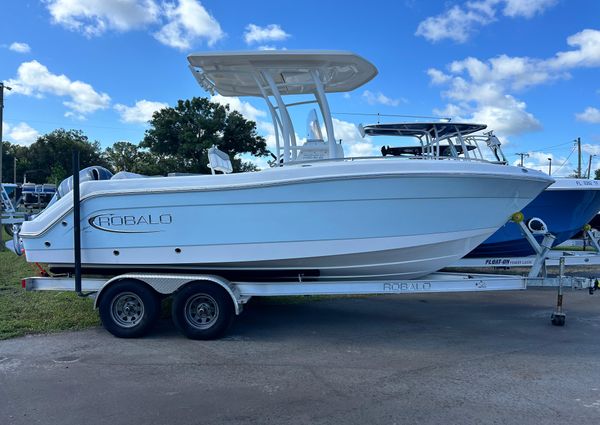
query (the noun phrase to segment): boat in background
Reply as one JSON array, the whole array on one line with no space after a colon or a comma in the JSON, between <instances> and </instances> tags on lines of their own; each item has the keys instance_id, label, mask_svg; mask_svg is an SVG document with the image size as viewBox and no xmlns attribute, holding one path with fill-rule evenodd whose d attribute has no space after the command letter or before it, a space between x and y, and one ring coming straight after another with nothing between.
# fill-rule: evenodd
<instances>
[{"instance_id":1,"label":"boat in background","mask_svg":"<svg viewBox=\"0 0 600 425\"><path fill-rule=\"evenodd\" d=\"M555 182L527 206L522 211L526 223L530 223L532 219L537 218L542 220L547 230L555 236L553 246L557 246L576 235L593 219L600 207L600 181L574 178L557 178ZM508 222L467 256L469 257L519 257L535 254L534 250L523 236L517 224L513 222ZM534 235L540 243L543 235ZM533 224L530 229L535 229Z\"/></svg>"},{"instance_id":2,"label":"boat in background","mask_svg":"<svg viewBox=\"0 0 600 425\"><path fill-rule=\"evenodd\" d=\"M336 141L326 93L352 91L369 81L378 73L374 65L350 52L266 51L262 52L204 53L187 57L197 82L208 91L226 96L254 96L264 98L273 119L277 153L275 167L258 172L170 177L93 180L81 183L81 257L84 273L113 275L136 270L218 274L230 279L232 275L263 281L270 279L292 280L315 279L341 282L345 279L397 278L410 279L424 276L456 262L493 233L554 181L539 171L490 163L432 158L415 161L393 156L355 159L345 158L341 144ZM64 195L35 218L23 224L20 236L28 261L50 263L52 271L72 272L74 265L73 233L74 223L73 197ZM318 106L323 119L327 141L313 125L312 138L303 145L298 144L288 107L308 102L284 103L285 95L308 95ZM227 170L226 158L219 156L220 169Z\"/></svg>"},{"instance_id":3,"label":"boat in background","mask_svg":"<svg viewBox=\"0 0 600 425\"><path fill-rule=\"evenodd\" d=\"M413 137L419 141L419 145L393 147L385 146L381 149L383 155L409 156L423 158L436 157L440 158L449 157L460 158L464 160L489 161L500 164L509 164L501 149L501 143L493 133L475 134L487 128L480 124L440 122L439 123L407 123L379 124L362 127L363 135L379 136L383 135L392 136ZM522 210L525 221L532 231L539 230L540 224L555 236L554 247L576 235L596 214L600 209L600 181L574 178L557 178L555 182L544 191ZM509 221L466 256L471 257L520 257L535 254L534 250L522 233L518 224ZM491 156L486 157L481 149L481 145L488 146ZM535 235L539 243L543 238L543 234Z\"/></svg>"}]
</instances>

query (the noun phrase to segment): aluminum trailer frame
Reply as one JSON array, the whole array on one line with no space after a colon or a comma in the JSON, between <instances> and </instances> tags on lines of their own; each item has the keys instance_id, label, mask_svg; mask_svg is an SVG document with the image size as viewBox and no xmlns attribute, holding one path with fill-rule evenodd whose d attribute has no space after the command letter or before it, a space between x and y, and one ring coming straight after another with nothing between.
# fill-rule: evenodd
<instances>
[{"instance_id":1,"label":"aluminum trailer frame","mask_svg":"<svg viewBox=\"0 0 600 425\"><path fill-rule=\"evenodd\" d=\"M523 222L519 212L513 216L512 220L516 222L521 228L523 234L535 250L536 255L524 257L494 257L472 258L464 258L460 260L450 268L484 268L488 267L499 268L524 267L532 267L529 276L533 277L539 276L547 266L560 266L562 260L565 267L574 266L583 266L600 265L600 244L593 235L588 227L584 228L584 231L591 241L592 245L596 248L596 252L557 250L552 250L552 243L555 237L546 229L542 232L544 239L541 244L537 242L532 231Z\"/></svg>"},{"instance_id":2,"label":"aluminum trailer frame","mask_svg":"<svg viewBox=\"0 0 600 425\"><path fill-rule=\"evenodd\" d=\"M565 324L566 316L562 309L563 287L578 289L589 288L591 295L598 287L598 282L591 279L562 276L564 265L561 269L561 276L557 278L534 278L512 275L473 274L457 273L434 273L421 279L411 280L383 280L363 281L307 282L298 277L298 281L278 282L233 282L217 275L202 275L131 273L116 276L110 279L85 277L80 280L80 288L76 288L76 279L70 276L54 277L30 277L22 280L22 286L28 291L75 291L82 295L91 296L94 300L94 308L99 309L103 324L113 335L126 337L139 336L147 332L146 328L142 332L132 335L115 330L115 325L107 322L106 317L121 308L120 314L130 317L122 313L124 306L114 308L114 300L123 295L114 295L113 289L119 289L119 285L128 287L120 293L131 294L132 288L142 289L158 302L164 297L173 296L173 315L176 326L187 336L194 339L209 339L221 336L228 326L208 335L191 332L176 321L178 297L182 296L186 291L202 288L199 296L203 297L208 293L208 299L215 288L219 288L231 302L233 308L231 316L227 319L230 324L234 317L242 313L244 305L253 297L321 295L413 294L438 293L498 291L522 291L531 286L558 286L557 306L551 317L553 325L561 326ZM203 304L194 311L204 312L207 308ZM223 305L215 310L227 310ZM207 285L214 289L207 291ZM107 302L111 303L107 311Z\"/></svg>"}]
</instances>

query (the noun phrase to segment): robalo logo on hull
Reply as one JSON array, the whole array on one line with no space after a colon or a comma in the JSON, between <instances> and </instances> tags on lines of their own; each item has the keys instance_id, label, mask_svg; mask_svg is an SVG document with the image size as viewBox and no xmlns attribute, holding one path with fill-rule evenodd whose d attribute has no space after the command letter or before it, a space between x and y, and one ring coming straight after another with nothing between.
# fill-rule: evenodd
<instances>
[{"instance_id":1,"label":"robalo logo on hull","mask_svg":"<svg viewBox=\"0 0 600 425\"><path fill-rule=\"evenodd\" d=\"M173 221L171 213L159 214L127 215L122 215L108 213L91 216L87 222L94 228L103 231L117 233L154 233L163 231L156 226L171 225Z\"/></svg>"}]
</instances>

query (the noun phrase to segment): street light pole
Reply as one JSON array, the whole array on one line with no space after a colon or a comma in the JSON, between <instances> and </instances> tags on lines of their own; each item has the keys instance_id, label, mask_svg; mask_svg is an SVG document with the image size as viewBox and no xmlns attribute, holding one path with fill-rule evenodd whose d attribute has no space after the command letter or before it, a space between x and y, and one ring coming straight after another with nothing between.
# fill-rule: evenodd
<instances>
[{"instance_id":1,"label":"street light pole","mask_svg":"<svg viewBox=\"0 0 600 425\"><path fill-rule=\"evenodd\" d=\"M5 86L3 82L0 82L0 193L3 193L2 176L2 167L3 137L3 130L2 126L3 122L4 94L4 89L11 90L11 87ZM3 209L4 205L0 199L0 252L4 250L4 244L3 237L1 237L3 231L2 220Z\"/></svg>"},{"instance_id":2,"label":"street light pole","mask_svg":"<svg viewBox=\"0 0 600 425\"><path fill-rule=\"evenodd\" d=\"M547 158L549 162L549 170L548 174L551 175L552 169L552 158Z\"/></svg>"}]
</instances>

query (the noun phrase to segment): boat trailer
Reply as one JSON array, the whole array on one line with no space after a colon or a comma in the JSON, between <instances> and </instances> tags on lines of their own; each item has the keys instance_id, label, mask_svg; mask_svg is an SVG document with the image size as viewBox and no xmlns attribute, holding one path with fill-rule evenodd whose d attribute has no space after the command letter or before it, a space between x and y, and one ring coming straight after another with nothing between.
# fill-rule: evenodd
<instances>
[{"instance_id":1,"label":"boat trailer","mask_svg":"<svg viewBox=\"0 0 600 425\"><path fill-rule=\"evenodd\" d=\"M75 291L78 295L92 297L104 327L116 337L138 337L147 333L160 315L162 298L172 297L172 315L175 325L183 334L192 339L213 339L223 335L235 317L241 313L244 305L253 297L321 295L349 295L468 292L522 290L535 286L558 286L557 306L551 317L552 324L563 327L566 317L562 308L563 288L568 286L575 289L587 288L592 295L598 288L598 279L565 276L565 256L559 258L560 272L558 277L547 277L544 272L548 254L554 237L549 233L539 245L530 232L528 238L538 253L532 263L529 276L437 272L419 279L409 280L396 279L316 281L299 274L293 281L279 282L263 282L231 281L221 276L212 274L146 273L127 273L107 278L82 277L81 254L79 176L79 154L73 151L74 248L74 273L65 275L30 277L22 280L22 287L28 291ZM517 213L512 220L520 221L523 228L528 231L522 223L522 214Z\"/></svg>"}]
</instances>

